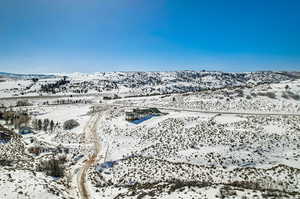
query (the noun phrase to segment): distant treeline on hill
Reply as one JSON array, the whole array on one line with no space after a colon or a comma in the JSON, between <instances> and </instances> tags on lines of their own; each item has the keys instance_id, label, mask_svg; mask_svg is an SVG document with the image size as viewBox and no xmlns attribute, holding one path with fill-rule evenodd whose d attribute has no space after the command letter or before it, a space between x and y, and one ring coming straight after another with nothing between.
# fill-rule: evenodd
<instances>
[{"instance_id":1,"label":"distant treeline on hill","mask_svg":"<svg viewBox=\"0 0 300 199\"><path fill-rule=\"evenodd\" d=\"M12 73L0 72L0 76L14 78L28 79L37 78L41 79L48 78L54 78L57 76L53 75L37 74L18 74Z\"/></svg>"}]
</instances>

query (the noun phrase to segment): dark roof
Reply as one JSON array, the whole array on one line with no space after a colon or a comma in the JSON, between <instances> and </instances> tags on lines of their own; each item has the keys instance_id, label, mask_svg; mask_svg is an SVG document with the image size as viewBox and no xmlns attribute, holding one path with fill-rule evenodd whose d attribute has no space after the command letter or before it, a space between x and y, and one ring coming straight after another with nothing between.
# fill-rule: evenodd
<instances>
[{"instance_id":1,"label":"dark roof","mask_svg":"<svg viewBox=\"0 0 300 199\"><path fill-rule=\"evenodd\" d=\"M19 129L19 133L23 134L32 133L33 133L33 132L32 128L28 127L22 127Z\"/></svg>"},{"instance_id":2,"label":"dark roof","mask_svg":"<svg viewBox=\"0 0 300 199\"><path fill-rule=\"evenodd\" d=\"M32 128L30 127L20 127L20 130L31 130L32 132Z\"/></svg>"},{"instance_id":3,"label":"dark roof","mask_svg":"<svg viewBox=\"0 0 300 199\"><path fill-rule=\"evenodd\" d=\"M160 111L156 108L148 108L146 109L133 109L133 112L138 113L160 113Z\"/></svg>"}]
</instances>

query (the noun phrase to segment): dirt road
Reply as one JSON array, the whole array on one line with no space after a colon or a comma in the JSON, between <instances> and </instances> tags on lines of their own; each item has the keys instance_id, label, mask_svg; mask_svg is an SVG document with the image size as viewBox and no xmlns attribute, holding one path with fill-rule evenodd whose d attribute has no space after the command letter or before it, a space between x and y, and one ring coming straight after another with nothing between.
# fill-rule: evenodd
<instances>
[{"instance_id":1,"label":"dirt road","mask_svg":"<svg viewBox=\"0 0 300 199\"><path fill-rule=\"evenodd\" d=\"M78 191L80 195L80 198L84 199L88 199L91 198L86 182L88 169L92 166L98 161L100 160L101 147L100 138L97 132L98 126L100 120L102 115L99 115L102 113L94 113L96 114L92 115L89 121L84 130L85 132L85 144L88 146L92 144L93 148L92 149L92 154L89 154L89 156L87 160L86 160L78 173L77 178L77 183Z\"/></svg>"}]
</instances>

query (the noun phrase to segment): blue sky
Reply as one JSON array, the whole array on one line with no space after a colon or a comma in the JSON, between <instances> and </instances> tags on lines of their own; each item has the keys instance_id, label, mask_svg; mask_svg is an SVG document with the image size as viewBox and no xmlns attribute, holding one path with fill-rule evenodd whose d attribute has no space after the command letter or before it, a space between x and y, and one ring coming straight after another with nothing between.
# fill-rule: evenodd
<instances>
[{"instance_id":1,"label":"blue sky","mask_svg":"<svg viewBox=\"0 0 300 199\"><path fill-rule=\"evenodd\" d=\"M300 0L160 0L0 0L0 71L26 73L73 72L120 71L163 71L192 69L197 70L250 71L263 70L300 70Z\"/></svg>"}]
</instances>

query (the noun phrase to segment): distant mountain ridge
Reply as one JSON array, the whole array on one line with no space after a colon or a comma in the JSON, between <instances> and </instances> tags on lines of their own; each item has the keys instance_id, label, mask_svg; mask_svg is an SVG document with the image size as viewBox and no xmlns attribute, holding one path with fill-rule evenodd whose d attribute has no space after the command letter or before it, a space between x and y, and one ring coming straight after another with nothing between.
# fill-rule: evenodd
<instances>
[{"instance_id":1,"label":"distant mountain ridge","mask_svg":"<svg viewBox=\"0 0 300 199\"><path fill-rule=\"evenodd\" d=\"M57 76L53 75L39 74L18 74L14 73L0 72L0 76L12 78L24 79L37 78L53 78Z\"/></svg>"},{"instance_id":2,"label":"distant mountain ridge","mask_svg":"<svg viewBox=\"0 0 300 199\"><path fill-rule=\"evenodd\" d=\"M61 84L63 82L42 83L40 92L62 93L67 91L71 93L94 93L109 92L111 91L126 95L152 95L159 94L180 93L198 91L209 89L254 85L265 83L278 83L286 80L297 79L296 75L289 72L274 72L270 71L248 72L237 72L203 71L188 71L184 70L182 71L154 72L99 72L91 74L83 73L64 74L69 77L66 82Z\"/></svg>"},{"instance_id":3,"label":"distant mountain ridge","mask_svg":"<svg viewBox=\"0 0 300 199\"><path fill-rule=\"evenodd\" d=\"M24 94L36 93L67 94L106 93L113 92L123 96L140 96L161 94L180 93L199 91L210 89L214 89L230 87L234 87L253 86L261 84L278 83L288 80L300 79L299 72L274 72L270 71L248 72L231 72L209 71L183 71L153 72L100 72L89 74L85 73L59 74L26 74L0 73L4 77L17 79L30 79L35 78L42 79L29 86L20 91Z\"/></svg>"}]
</instances>

